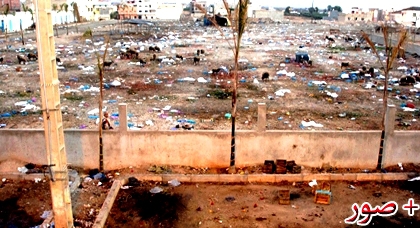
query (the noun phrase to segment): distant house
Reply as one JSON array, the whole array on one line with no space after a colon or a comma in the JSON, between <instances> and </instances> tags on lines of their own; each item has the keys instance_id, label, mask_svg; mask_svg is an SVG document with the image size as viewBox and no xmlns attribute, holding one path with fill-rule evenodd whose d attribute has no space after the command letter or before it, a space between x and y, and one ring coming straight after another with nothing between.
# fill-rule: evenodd
<instances>
[{"instance_id":1,"label":"distant house","mask_svg":"<svg viewBox=\"0 0 420 228\"><path fill-rule=\"evenodd\" d=\"M284 20L284 10L281 11L277 10L266 10L260 9L262 10L253 10L253 18L268 19L270 19L276 22L280 22Z\"/></svg>"},{"instance_id":2,"label":"distant house","mask_svg":"<svg viewBox=\"0 0 420 228\"><path fill-rule=\"evenodd\" d=\"M339 20L339 16L344 14L342 13L341 13L335 10L330 11L328 12L328 16L324 16L323 19L324 20L334 21L338 21Z\"/></svg>"},{"instance_id":3,"label":"distant house","mask_svg":"<svg viewBox=\"0 0 420 228\"><path fill-rule=\"evenodd\" d=\"M0 7L2 7L8 4L9 6L9 10L12 11L20 11L21 9L21 5L20 0L0 0Z\"/></svg>"},{"instance_id":4,"label":"distant house","mask_svg":"<svg viewBox=\"0 0 420 228\"><path fill-rule=\"evenodd\" d=\"M183 7L181 3L175 0L164 0L166 1L159 2L157 6L156 13L156 17L157 19L170 20L179 20L181 15L183 11Z\"/></svg>"},{"instance_id":5,"label":"distant house","mask_svg":"<svg viewBox=\"0 0 420 228\"><path fill-rule=\"evenodd\" d=\"M398 23L402 24L406 26L411 26L420 27L420 7L411 7L397 11L392 12L390 16L390 19Z\"/></svg>"},{"instance_id":6,"label":"distant house","mask_svg":"<svg viewBox=\"0 0 420 228\"><path fill-rule=\"evenodd\" d=\"M374 12L372 11L365 12L360 8L356 7L352 7L351 12L346 14L342 15L339 16L339 21L352 22L369 22L373 21L374 16Z\"/></svg>"}]
</instances>

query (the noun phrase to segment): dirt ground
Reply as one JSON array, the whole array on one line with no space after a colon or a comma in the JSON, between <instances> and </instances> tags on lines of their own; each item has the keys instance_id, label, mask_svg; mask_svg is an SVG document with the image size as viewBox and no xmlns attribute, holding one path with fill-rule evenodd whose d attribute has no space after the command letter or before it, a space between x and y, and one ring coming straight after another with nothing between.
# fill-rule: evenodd
<instances>
[{"instance_id":1,"label":"dirt ground","mask_svg":"<svg viewBox=\"0 0 420 228\"><path fill-rule=\"evenodd\" d=\"M353 215L351 208L353 203L369 202L372 206L381 205L390 201L396 201L399 206L397 214L391 217L373 217L370 227L420 227L420 215L417 210L412 218L402 208L409 198L413 198L416 203L420 202L419 182L331 182L332 201L330 205L315 204L312 189L307 182L287 183L273 185L255 184L240 185L230 184L183 184L176 187L170 186L166 183L138 182L138 186L120 190L109 216L105 227L288 227L356 227L356 225L344 225L344 219ZM41 224L43 220L40 216L46 211L51 210L51 199L48 181L37 183L33 181L16 181L8 180L0 184L0 227L33 227ZM91 227L111 185L112 180L98 187L97 181L85 183L72 195L73 214L76 227ZM290 205L279 205L278 190L290 190L291 198ZM153 187L160 187L164 191L156 194L149 193Z\"/></svg>"},{"instance_id":2,"label":"dirt ground","mask_svg":"<svg viewBox=\"0 0 420 228\"><path fill-rule=\"evenodd\" d=\"M375 88L367 89L363 88L363 80L348 82L342 79L336 80L341 71L340 67L341 61L351 61L351 67L342 71L358 70L363 65L380 68L373 54L350 48L348 43L337 39L337 49L330 49L316 42L323 40L329 29L325 24L303 24L299 22L288 22L288 24L250 24L244 37L250 40L253 44L244 44L241 53L241 59L248 60L239 74L239 79L245 79L239 85L237 130L250 130L256 128L257 112L257 103L262 102L267 104L267 130L379 130L383 112L382 93ZM208 72L219 67L233 65L232 52L226 40L221 40L218 31L213 27L187 26L175 24L158 24L163 28L152 33L140 32L126 36L110 35L110 50L107 60L114 60L115 64L103 74L106 85L117 79L122 85L104 89L104 105L111 114L112 124L118 128L118 103L128 103L129 125L145 130L174 130L179 120L186 119L193 123L195 130L229 130L231 125L225 114L231 112L231 78L227 75L211 76ZM59 69L58 73L61 85L61 101L64 128L69 129L96 129L96 116L87 113L98 107L99 99L98 92L82 92L79 87L98 87L97 62L96 55L90 51L100 47L105 39L103 33L94 33L93 41L98 45L86 44L80 35L63 35L56 39L57 55L63 63L64 69ZM38 62L30 61L25 65L18 65L15 51L7 52L3 50L4 62L0 70L0 92L0 114L10 113L11 117L0 117L0 124L5 124L7 129L26 128L43 128L42 115L40 111L28 111L20 114L20 107L14 106L16 102L29 100L31 104L41 107L41 98L39 88ZM417 121L419 112L405 112L399 108L401 104L412 103L416 108L420 103L412 86L393 86L389 96L390 102L398 107L397 112L396 129L417 130L420 126ZM152 45L159 44L164 45L162 52L156 53L141 51L139 56L147 61L145 68L134 64L139 61L118 59L119 48L114 46L118 42L143 42L146 50ZM314 61L313 67L305 67L292 63L280 66L286 56L293 57L296 49L299 45L306 45ZM153 54L160 56L172 56L176 53L186 58L171 65L149 61ZM358 35L360 25L342 25L342 34ZM420 61L407 54L406 64L395 63L395 69L402 65L418 67ZM198 65L194 65L192 59L197 48L205 50ZM322 128L302 127L301 122L311 120L323 124ZM186 77L209 79L209 83L178 81ZM282 76L274 77L279 70L296 73L295 77ZM325 81L328 85L322 88L309 83L313 81ZM172 43L158 39L168 39L171 33L180 37ZM275 92L281 89L290 89L291 93L287 93L283 96L276 96ZM262 72L270 73L270 80L266 82L261 81ZM89 72L79 69L80 65L93 67L94 71ZM404 74L394 69L391 75L398 78ZM176 112L161 113L166 105ZM338 96L335 100L326 93L337 91ZM21 46L17 40L9 43L16 49ZM310 44L304 41L309 35L314 39ZM334 64L330 65L326 63L331 55ZM149 120L153 121L153 126L145 123ZM374 80L380 86L384 81ZM196 40L201 37L205 38L205 42ZM259 80L258 84L253 83L254 78ZM27 41L32 46L35 42ZM406 95L403 99L398 96Z\"/></svg>"},{"instance_id":3,"label":"dirt ground","mask_svg":"<svg viewBox=\"0 0 420 228\"><path fill-rule=\"evenodd\" d=\"M39 182L31 181L25 181L7 180L0 182L0 227L33 227L42 224L45 218L40 218L44 213L52 210L52 204L49 180L45 178ZM105 199L112 184L111 182L105 182L98 186L98 181L82 183L79 187L72 195L72 204L74 221L75 227L92 227L94 221Z\"/></svg>"}]
</instances>

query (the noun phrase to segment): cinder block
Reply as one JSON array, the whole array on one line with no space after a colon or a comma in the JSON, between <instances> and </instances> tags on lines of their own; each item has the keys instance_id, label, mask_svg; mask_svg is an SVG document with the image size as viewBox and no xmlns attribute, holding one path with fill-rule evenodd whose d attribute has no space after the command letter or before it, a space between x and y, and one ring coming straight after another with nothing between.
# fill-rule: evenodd
<instances>
[{"instance_id":1,"label":"cinder block","mask_svg":"<svg viewBox=\"0 0 420 228\"><path fill-rule=\"evenodd\" d=\"M255 183L275 183L276 179L275 176L277 175L265 174L250 174L252 175L248 175L248 182Z\"/></svg>"},{"instance_id":2,"label":"cinder block","mask_svg":"<svg viewBox=\"0 0 420 228\"><path fill-rule=\"evenodd\" d=\"M349 173L345 173L341 174L330 174L330 180L333 181L344 181L342 180L350 181L357 180L357 174Z\"/></svg>"},{"instance_id":3,"label":"cinder block","mask_svg":"<svg viewBox=\"0 0 420 228\"><path fill-rule=\"evenodd\" d=\"M162 177L161 175L149 174L138 174L134 175L130 175L136 178L140 181L147 181L162 182ZM127 178L128 180L128 177Z\"/></svg>"},{"instance_id":4,"label":"cinder block","mask_svg":"<svg viewBox=\"0 0 420 228\"><path fill-rule=\"evenodd\" d=\"M315 179L315 180L319 180L328 181L330 180L330 174L326 173L328 174L303 174L303 181L311 181Z\"/></svg>"},{"instance_id":5,"label":"cinder block","mask_svg":"<svg viewBox=\"0 0 420 228\"><path fill-rule=\"evenodd\" d=\"M406 173L383 173L382 176L382 181L397 180L408 180L408 174Z\"/></svg>"},{"instance_id":6,"label":"cinder block","mask_svg":"<svg viewBox=\"0 0 420 228\"><path fill-rule=\"evenodd\" d=\"M191 175L177 174L163 174L162 176L162 180L165 184L166 183L171 180L173 180L175 179L181 182L191 182Z\"/></svg>"},{"instance_id":7,"label":"cinder block","mask_svg":"<svg viewBox=\"0 0 420 228\"><path fill-rule=\"evenodd\" d=\"M380 181L382 180L382 176L381 173L360 173L358 174L357 175L357 181Z\"/></svg>"},{"instance_id":8,"label":"cinder block","mask_svg":"<svg viewBox=\"0 0 420 228\"><path fill-rule=\"evenodd\" d=\"M202 175L192 175L191 178L191 182L202 182L200 183L207 182L219 182L220 176L217 174L206 174Z\"/></svg>"},{"instance_id":9,"label":"cinder block","mask_svg":"<svg viewBox=\"0 0 420 228\"><path fill-rule=\"evenodd\" d=\"M275 175L276 177L276 182L278 183L283 181L294 182L302 182L303 180L304 175L300 174L281 174L279 175Z\"/></svg>"},{"instance_id":10,"label":"cinder block","mask_svg":"<svg viewBox=\"0 0 420 228\"><path fill-rule=\"evenodd\" d=\"M221 182L238 183L244 183L248 182L248 177L247 175L229 174L223 174L219 176L219 181Z\"/></svg>"}]
</instances>

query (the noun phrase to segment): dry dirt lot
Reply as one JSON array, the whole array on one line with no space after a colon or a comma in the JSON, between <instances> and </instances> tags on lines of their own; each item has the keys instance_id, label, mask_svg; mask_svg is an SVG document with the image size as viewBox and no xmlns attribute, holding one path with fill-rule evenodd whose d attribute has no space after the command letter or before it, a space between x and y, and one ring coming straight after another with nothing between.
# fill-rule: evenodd
<instances>
[{"instance_id":1,"label":"dry dirt lot","mask_svg":"<svg viewBox=\"0 0 420 228\"><path fill-rule=\"evenodd\" d=\"M420 227L420 215L417 210L412 218L402 208L409 198L413 198L416 203L420 202L418 182L331 182L332 200L330 205L315 204L312 192L307 182L277 184L273 185L255 184L238 185L232 184L182 184L177 187L171 187L166 183L140 182L138 186L127 189L121 189L115 201L105 227L288 227L356 227L356 225L344 225L344 219L352 215L351 207L353 203L369 202L373 206L382 205L390 201L398 202L399 208L397 214L391 217L374 217L369 227ZM37 183L33 181L14 181L8 180L0 184L0 227L33 227L41 224L43 220L40 216L46 211L51 210L51 200L48 181ZM97 186L97 181L85 183L73 194L72 201L75 227L91 227L110 187L111 182L105 182L102 186ZM281 189L289 189L291 194L291 205L280 205L277 193ZM155 194L149 192L155 186L162 188L163 192ZM355 189L349 188L351 184Z\"/></svg>"},{"instance_id":2,"label":"dry dirt lot","mask_svg":"<svg viewBox=\"0 0 420 228\"><path fill-rule=\"evenodd\" d=\"M329 30L329 26L324 24L309 24L288 22L290 24L250 24L244 38L251 43L244 42L240 57L247 60L238 78L247 81L239 84L239 91L237 129L254 129L257 118L257 103L262 102L267 103L267 130L300 130L302 121L312 120L323 125L319 130L379 130L383 111L381 90L363 88L363 80L348 82L344 80L335 80L341 73L340 65L342 61L350 61L352 70L358 70L362 66L381 68L373 54L351 48L349 44L337 38L335 49L325 47L324 39ZM231 78L227 75L211 76L207 72L222 66L228 67L233 64L232 52L227 43L213 27L183 26L178 23L161 23L159 30L128 35L111 35L107 60L114 60L115 64L105 71L104 78L107 85L117 79L122 85L104 90L104 104L110 113L118 114L118 103L127 103L130 117L129 124L143 129L154 130L166 130L173 129L179 119L187 119L194 123L194 130L206 129L223 130L230 130L230 121L225 118L225 114L231 112ZM96 55L90 51L100 48L105 38L103 31L108 27L103 27L97 32L93 31L93 40L97 45L87 44L80 34L62 35L56 39L57 55L63 63L64 68L58 70L62 93L61 98L64 127L68 129L97 129L95 114L88 113L98 107L99 99L98 92L80 90L82 86L98 88L99 84ZM5 128L43 128L42 115L40 111L29 111L22 113L16 102L29 101L40 108L41 102L39 87L38 62L30 61L25 65L18 65L15 51L3 52L5 61L0 70L0 92L0 114L10 113L11 117L0 117L0 124L6 124ZM404 112L399 108L401 104L412 103L416 108L419 104L417 95L412 86L393 86L389 95L390 101L398 107L396 129L413 130L419 129L418 112ZM120 47L115 47L116 42L132 42L143 45L146 51L141 51L139 57L147 60L147 64L143 67L133 64L139 60L123 60L117 58ZM314 63L313 67L303 67L293 63L280 66L286 56L294 58L294 53L299 45L307 46ZM153 55L171 57L176 53L188 59L171 64L160 63L149 61ZM361 26L342 25L341 34L357 34ZM419 60L407 55L406 64L395 63L395 68L403 65L419 67ZM193 65L194 52L198 49L206 50L198 65ZM207 83L178 81L186 77L197 79L201 77L211 81ZM147 50L150 45L162 45L162 53L152 53ZM282 76L274 77L279 70L295 73L295 77ZM325 81L327 86L320 88L310 83L312 81ZM159 113L166 105L179 112ZM262 72L270 73L270 80L266 82L261 81ZM283 96L276 96L275 92L281 89L291 89ZM9 42L15 50L22 46L18 41ZM93 66L94 70L89 72L79 69L83 63L84 67ZM390 74L398 79L404 73L395 70ZM118 127L118 116L112 116L112 124ZM335 100L329 96L327 92L336 92L338 96ZM253 83L253 78L257 78L260 84ZM149 120L153 122L152 126L145 123ZM375 80L380 85L384 83L380 80ZM170 41L171 36L179 37ZM229 29L224 30L229 37ZM396 97L404 95L403 99ZM32 45L36 43L27 41Z\"/></svg>"}]
</instances>

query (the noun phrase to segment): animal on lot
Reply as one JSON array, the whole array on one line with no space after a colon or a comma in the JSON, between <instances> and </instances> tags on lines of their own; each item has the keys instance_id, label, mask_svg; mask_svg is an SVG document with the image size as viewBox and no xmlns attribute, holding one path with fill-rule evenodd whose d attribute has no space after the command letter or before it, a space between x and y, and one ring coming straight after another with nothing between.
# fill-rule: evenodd
<instances>
[{"instance_id":1,"label":"animal on lot","mask_svg":"<svg viewBox=\"0 0 420 228\"><path fill-rule=\"evenodd\" d=\"M200 51L200 54L204 55L205 53L205 52L202 48Z\"/></svg>"},{"instance_id":2,"label":"animal on lot","mask_svg":"<svg viewBox=\"0 0 420 228\"><path fill-rule=\"evenodd\" d=\"M57 63L61 63L61 59L58 57L56 57L56 61Z\"/></svg>"},{"instance_id":3,"label":"animal on lot","mask_svg":"<svg viewBox=\"0 0 420 228\"><path fill-rule=\"evenodd\" d=\"M36 62L37 58L37 55L36 55L32 53L28 53L27 56L28 60L32 61L35 60Z\"/></svg>"},{"instance_id":4,"label":"animal on lot","mask_svg":"<svg viewBox=\"0 0 420 228\"><path fill-rule=\"evenodd\" d=\"M143 59L140 58L139 61L141 64L145 65L147 62Z\"/></svg>"},{"instance_id":5,"label":"animal on lot","mask_svg":"<svg viewBox=\"0 0 420 228\"><path fill-rule=\"evenodd\" d=\"M152 59L151 57L150 61L155 61L156 59L156 54L153 54Z\"/></svg>"},{"instance_id":6,"label":"animal on lot","mask_svg":"<svg viewBox=\"0 0 420 228\"><path fill-rule=\"evenodd\" d=\"M18 63L21 64L26 64L26 60L27 61L23 56L19 55L17 55Z\"/></svg>"},{"instance_id":7,"label":"animal on lot","mask_svg":"<svg viewBox=\"0 0 420 228\"><path fill-rule=\"evenodd\" d=\"M401 78L400 77L399 84L403 86L412 85L416 83L416 79L414 77L410 76L406 76Z\"/></svg>"},{"instance_id":8,"label":"animal on lot","mask_svg":"<svg viewBox=\"0 0 420 228\"><path fill-rule=\"evenodd\" d=\"M184 59L182 55L180 55L176 54L176 58L178 58L182 60Z\"/></svg>"},{"instance_id":9,"label":"animal on lot","mask_svg":"<svg viewBox=\"0 0 420 228\"><path fill-rule=\"evenodd\" d=\"M200 60L200 58L198 57L194 57L194 65L195 65L199 64Z\"/></svg>"},{"instance_id":10,"label":"animal on lot","mask_svg":"<svg viewBox=\"0 0 420 228\"><path fill-rule=\"evenodd\" d=\"M104 61L103 64L104 67L108 67L108 68L115 62L111 61Z\"/></svg>"},{"instance_id":11,"label":"animal on lot","mask_svg":"<svg viewBox=\"0 0 420 228\"><path fill-rule=\"evenodd\" d=\"M342 62L341 65L341 69L344 67L349 67L350 65L350 63L348 62Z\"/></svg>"},{"instance_id":12,"label":"animal on lot","mask_svg":"<svg viewBox=\"0 0 420 228\"><path fill-rule=\"evenodd\" d=\"M3 64L4 59L3 55L1 58L0 56L0 63Z\"/></svg>"},{"instance_id":13,"label":"animal on lot","mask_svg":"<svg viewBox=\"0 0 420 228\"><path fill-rule=\"evenodd\" d=\"M161 52L161 49L157 46L155 46L155 51L157 52Z\"/></svg>"},{"instance_id":14,"label":"animal on lot","mask_svg":"<svg viewBox=\"0 0 420 228\"><path fill-rule=\"evenodd\" d=\"M151 46L149 47L149 51L154 52L155 51L155 47Z\"/></svg>"},{"instance_id":15,"label":"animal on lot","mask_svg":"<svg viewBox=\"0 0 420 228\"><path fill-rule=\"evenodd\" d=\"M354 39L348 36L347 36L344 38L345 42L350 42L354 40Z\"/></svg>"},{"instance_id":16,"label":"animal on lot","mask_svg":"<svg viewBox=\"0 0 420 228\"><path fill-rule=\"evenodd\" d=\"M222 69L220 68L216 68L218 69L212 69L212 75L216 75L219 74Z\"/></svg>"},{"instance_id":17,"label":"animal on lot","mask_svg":"<svg viewBox=\"0 0 420 228\"><path fill-rule=\"evenodd\" d=\"M330 36L326 36L326 39L330 42L335 42L335 40L334 39L329 37Z\"/></svg>"},{"instance_id":18,"label":"animal on lot","mask_svg":"<svg viewBox=\"0 0 420 228\"><path fill-rule=\"evenodd\" d=\"M200 50L197 50L196 52L198 57L200 54Z\"/></svg>"},{"instance_id":19,"label":"animal on lot","mask_svg":"<svg viewBox=\"0 0 420 228\"><path fill-rule=\"evenodd\" d=\"M262 75L262 79L263 81L268 80L269 80L269 73L268 72L264 72Z\"/></svg>"},{"instance_id":20,"label":"animal on lot","mask_svg":"<svg viewBox=\"0 0 420 228\"><path fill-rule=\"evenodd\" d=\"M372 76L370 77L374 77L375 71L374 73L374 68L372 67L370 67L368 71L368 73Z\"/></svg>"}]
</instances>

